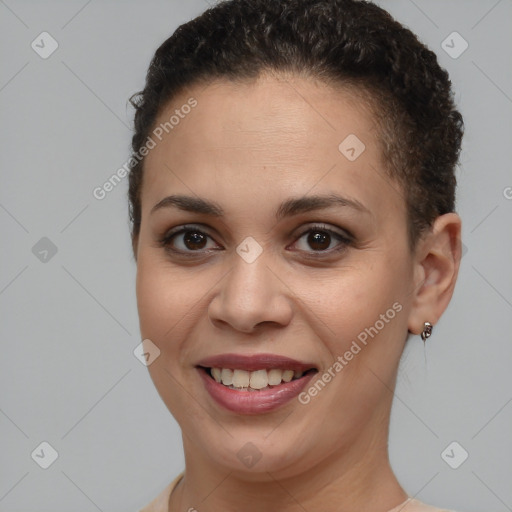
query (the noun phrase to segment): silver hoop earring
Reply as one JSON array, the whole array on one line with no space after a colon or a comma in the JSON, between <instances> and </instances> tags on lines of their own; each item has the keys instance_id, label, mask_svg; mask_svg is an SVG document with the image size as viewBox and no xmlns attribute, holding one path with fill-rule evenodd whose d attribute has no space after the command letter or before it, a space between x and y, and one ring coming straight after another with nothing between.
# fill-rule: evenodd
<instances>
[{"instance_id":1,"label":"silver hoop earring","mask_svg":"<svg viewBox=\"0 0 512 512\"><path fill-rule=\"evenodd\" d=\"M429 322L425 322L423 332L421 333L421 337L424 343L426 340L426 339L430 337L432 333L433 327L431 323Z\"/></svg>"}]
</instances>

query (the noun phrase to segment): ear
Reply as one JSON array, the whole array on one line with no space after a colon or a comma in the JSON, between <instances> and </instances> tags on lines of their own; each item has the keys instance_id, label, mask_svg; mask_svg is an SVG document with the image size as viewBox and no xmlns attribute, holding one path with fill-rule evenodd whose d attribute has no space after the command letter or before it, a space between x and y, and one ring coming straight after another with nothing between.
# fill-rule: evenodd
<instances>
[{"instance_id":1,"label":"ear","mask_svg":"<svg viewBox=\"0 0 512 512\"><path fill-rule=\"evenodd\" d=\"M414 271L414 285L412 305L408 320L409 331L415 334L421 334L425 321L435 325L450 302L455 285L459 269L461 257L461 218L453 212L438 216L429 232L419 242L415 252Z\"/></svg>"}]
</instances>

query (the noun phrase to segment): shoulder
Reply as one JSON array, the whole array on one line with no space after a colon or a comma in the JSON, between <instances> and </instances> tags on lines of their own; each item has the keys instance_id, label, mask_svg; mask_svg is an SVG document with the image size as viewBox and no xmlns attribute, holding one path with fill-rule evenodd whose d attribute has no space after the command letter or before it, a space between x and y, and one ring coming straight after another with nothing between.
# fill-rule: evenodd
<instances>
[{"instance_id":1,"label":"shoulder","mask_svg":"<svg viewBox=\"0 0 512 512\"><path fill-rule=\"evenodd\" d=\"M156 498L143 508L138 511L140 512L167 512L170 495L185 473L182 472L164 489L162 491ZM444 509L440 509L430 505L421 502L410 497L407 501L389 511L390 512L455 512L455 511Z\"/></svg>"},{"instance_id":2,"label":"shoulder","mask_svg":"<svg viewBox=\"0 0 512 512\"><path fill-rule=\"evenodd\" d=\"M172 492L176 486L183 476L184 473L182 472L153 500L147 505L143 508L138 511L141 512L167 512L168 508L169 498Z\"/></svg>"},{"instance_id":3,"label":"shoulder","mask_svg":"<svg viewBox=\"0 0 512 512\"><path fill-rule=\"evenodd\" d=\"M456 512L451 510L437 508L433 506L424 503L410 497L406 502L388 512Z\"/></svg>"}]
</instances>

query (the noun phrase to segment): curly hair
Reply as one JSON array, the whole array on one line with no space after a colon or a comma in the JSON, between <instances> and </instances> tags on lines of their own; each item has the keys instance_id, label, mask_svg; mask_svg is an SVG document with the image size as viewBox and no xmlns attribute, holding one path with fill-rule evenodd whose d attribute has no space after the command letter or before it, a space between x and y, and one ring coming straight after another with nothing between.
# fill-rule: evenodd
<instances>
[{"instance_id":1,"label":"curly hair","mask_svg":"<svg viewBox=\"0 0 512 512\"><path fill-rule=\"evenodd\" d=\"M132 155L138 152L146 140L163 108L186 87L216 79L239 81L254 79L265 71L290 72L299 76L316 78L328 85L346 87L369 99L379 130L379 136L386 173L399 187L406 203L409 246L413 251L418 240L439 215L454 211L456 182L455 169L458 162L463 132L463 119L455 107L448 73L438 65L436 54L423 45L414 34L391 17L389 13L371 2L360 0L225 0L208 9L200 16L180 26L157 50L149 66L144 89L131 97L130 102L135 109ZM141 221L141 194L144 160L131 158L128 193L132 243L138 238Z\"/></svg>"}]
</instances>

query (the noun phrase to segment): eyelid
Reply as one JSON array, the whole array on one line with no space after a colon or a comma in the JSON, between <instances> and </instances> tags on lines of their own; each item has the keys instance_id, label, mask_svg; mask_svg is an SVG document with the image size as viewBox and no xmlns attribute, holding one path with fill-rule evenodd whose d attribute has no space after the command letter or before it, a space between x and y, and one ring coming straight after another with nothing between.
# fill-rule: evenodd
<instances>
[{"instance_id":1,"label":"eyelid","mask_svg":"<svg viewBox=\"0 0 512 512\"><path fill-rule=\"evenodd\" d=\"M192 230L196 229L196 230L204 232L206 234L208 234L209 227L200 223L194 224L181 224L170 229L166 230L162 238L171 236L180 232L188 230Z\"/></svg>"},{"instance_id":2,"label":"eyelid","mask_svg":"<svg viewBox=\"0 0 512 512\"><path fill-rule=\"evenodd\" d=\"M321 230L336 234L349 240L353 240L356 238L347 230L330 226L330 225L320 221L312 221L308 225L299 227L299 234L292 235L297 237L302 236L309 231L315 229ZM169 238L173 235L180 233L184 231L196 229L203 232L213 238L211 234L208 231L209 227L200 223L194 224L185 224L177 226L165 232L161 239L164 240ZM342 231L337 231L338 228Z\"/></svg>"},{"instance_id":3,"label":"eyelid","mask_svg":"<svg viewBox=\"0 0 512 512\"><path fill-rule=\"evenodd\" d=\"M348 231L344 229L338 228L331 227L331 226L322 222L314 222L300 230L300 235L295 235L299 238L310 231L323 231L334 234L347 241L354 241L355 237ZM337 230L340 229L341 231Z\"/></svg>"}]
</instances>

